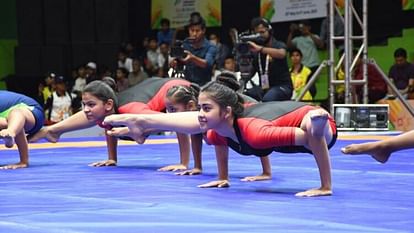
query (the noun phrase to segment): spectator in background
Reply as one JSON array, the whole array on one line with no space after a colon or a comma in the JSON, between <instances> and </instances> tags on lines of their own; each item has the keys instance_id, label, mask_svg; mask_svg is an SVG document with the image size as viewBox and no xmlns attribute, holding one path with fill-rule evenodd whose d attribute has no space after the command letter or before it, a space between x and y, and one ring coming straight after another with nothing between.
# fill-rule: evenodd
<instances>
[{"instance_id":1,"label":"spectator in background","mask_svg":"<svg viewBox=\"0 0 414 233\"><path fill-rule=\"evenodd\" d=\"M172 45L174 33L174 30L170 28L170 20L166 18L162 18L160 22L160 29L157 33L157 38L158 46L159 46L163 43L165 43L169 45Z\"/></svg>"},{"instance_id":2,"label":"spectator in background","mask_svg":"<svg viewBox=\"0 0 414 233\"><path fill-rule=\"evenodd\" d=\"M85 88L86 84L86 69L84 65L80 65L77 69L77 77L75 80L74 86L73 87L72 92L79 93L79 94L82 93L84 88Z\"/></svg>"},{"instance_id":3,"label":"spectator in background","mask_svg":"<svg viewBox=\"0 0 414 233\"><path fill-rule=\"evenodd\" d=\"M124 68L128 70L128 72L132 72L132 60L129 56L128 58L127 52L123 49L121 49L118 53L118 68Z\"/></svg>"},{"instance_id":4,"label":"spectator in background","mask_svg":"<svg viewBox=\"0 0 414 233\"><path fill-rule=\"evenodd\" d=\"M158 74L159 66L158 59L160 55L160 54L158 51L158 47L156 39L153 38L149 40L149 44L147 52L146 57L147 58L145 64L147 73L152 77Z\"/></svg>"},{"instance_id":5,"label":"spectator in background","mask_svg":"<svg viewBox=\"0 0 414 233\"><path fill-rule=\"evenodd\" d=\"M80 65L76 70L77 70L77 77L75 80L75 82L72 88L72 93L76 95L76 96L72 101L72 112L75 113L81 110L82 109L81 96L84 89L86 85L86 69L84 65Z\"/></svg>"},{"instance_id":6,"label":"spectator in background","mask_svg":"<svg viewBox=\"0 0 414 233\"><path fill-rule=\"evenodd\" d=\"M87 84L95 80L97 80L100 78L97 75L97 66L95 62L88 62L86 66L86 82Z\"/></svg>"},{"instance_id":7,"label":"spectator in background","mask_svg":"<svg viewBox=\"0 0 414 233\"><path fill-rule=\"evenodd\" d=\"M260 86L254 87L244 93L258 100L262 100L264 102L290 100L292 96L293 87L289 71L287 60L287 53L286 46L283 42L276 40L273 36L273 30L269 21L261 17L256 17L251 20L251 30L255 33L260 34L261 40L256 43L251 41L248 42L250 51L255 54L253 62L254 71L251 75L258 73ZM253 84L249 81L248 83Z\"/></svg>"},{"instance_id":8,"label":"spectator in background","mask_svg":"<svg viewBox=\"0 0 414 233\"><path fill-rule=\"evenodd\" d=\"M288 48L291 49L294 47L298 48L303 54L302 64L308 67L312 72L309 77L311 77L320 65L320 60L318 52L318 48L319 49L323 48L324 44L317 34L312 33L310 21L304 20L298 24L290 24L290 31L288 35L287 44ZM310 90L312 96L316 96L316 89L313 84Z\"/></svg>"},{"instance_id":9,"label":"spectator in background","mask_svg":"<svg viewBox=\"0 0 414 233\"><path fill-rule=\"evenodd\" d=\"M329 30L329 13L326 18L322 20L320 30L319 36L323 43L323 48L328 48L329 44L329 35L330 37ZM344 21L343 16L341 16L335 9L334 18L334 36L343 36L344 34ZM344 47L343 40L335 40L334 45L339 49L343 49ZM329 6L329 4L328 3L327 6L327 10Z\"/></svg>"},{"instance_id":10,"label":"spectator in background","mask_svg":"<svg viewBox=\"0 0 414 233\"><path fill-rule=\"evenodd\" d=\"M407 51L403 48L397 48L394 53L395 64L390 67L389 73L389 77L396 87L400 92L403 96L407 98L408 94L414 91L414 65L407 61ZM394 95L390 87L387 94Z\"/></svg>"},{"instance_id":11,"label":"spectator in background","mask_svg":"<svg viewBox=\"0 0 414 233\"><path fill-rule=\"evenodd\" d=\"M129 73L127 69L123 67L116 69L116 73L115 78L117 86L117 92L121 92L127 89L128 89L129 85L128 77L128 73Z\"/></svg>"},{"instance_id":12,"label":"spectator in background","mask_svg":"<svg viewBox=\"0 0 414 233\"><path fill-rule=\"evenodd\" d=\"M142 69L141 61L138 59L133 59L133 71L129 73L128 78L128 86L131 87L139 83L148 78L148 74Z\"/></svg>"},{"instance_id":13,"label":"spectator in background","mask_svg":"<svg viewBox=\"0 0 414 233\"><path fill-rule=\"evenodd\" d=\"M169 77L168 73L169 67L170 56L169 55L170 51L170 47L168 44L164 42L159 45L159 49L158 66L159 67L158 74L159 77Z\"/></svg>"},{"instance_id":14,"label":"spectator in background","mask_svg":"<svg viewBox=\"0 0 414 233\"><path fill-rule=\"evenodd\" d=\"M216 47L209 42L205 37L206 27L205 21L198 12L193 12L190 17L188 28L189 39L185 40L183 44L184 49L186 54L184 58L175 58L172 63L173 68L175 68L179 62L185 65L184 72L184 78L189 81L197 84L201 86L205 84L211 80L212 73L212 69L214 64L214 59L216 55Z\"/></svg>"},{"instance_id":15,"label":"spectator in background","mask_svg":"<svg viewBox=\"0 0 414 233\"><path fill-rule=\"evenodd\" d=\"M215 68L219 70L223 68L224 64L224 60L230 55L230 51L227 45L221 43L220 38L217 34L213 33L211 35L210 33L209 39L210 43L216 46L216 50L217 50L215 58Z\"/></svg>"},{"instance_id":16,"label":"spectator in background","mask_svg":"<svg viewBox=\"0 0 414 233\"><path fill-rule=\"evenodd\" d=\"M138 54L137 53L136 47L133 43L129 42L124 43L121 47L125 52L127 57L131 58L136 57L137 57Z\"/></svg>"},{"instance_id":17,"label":"spectator in background","mask_svg":"<svg viewBox=\"0 0 414 233\"><path fill-rule=\"evenodd\" d=\"M238 82L240 80L241 76L240 77L240 72L237 72L236 66L236 62L233 56L229 56L225 58L223 68L219 70L215 70L213 76L212 80L216 80L217 76L221 74L223 72L230 72L234 74Z\"/></svg>"},{"instance_id":18,"label":"spectator in background","mask_svg":"<svg viewBox=\"0 0 414 233\"><path fill-rule=\"evenodd\" d=\"M345 85L343 84L337 84L339 85L335 85L335 103L341 104L345 103ZM336 80L344 80L345 78L344 63L342 63L338 70L336 72ZM340 50L339 54L341 54L338 56L342 56L344 50Z\"/></svg>"},{"instance_id":19,"label":"spectator in background","mask_svg":"<svg viewBox=\"0 0 414 233\"><path fill-rule=\"evenodd\" d=\"M147 35L146 38L145 36L141 42L141 45L139 49L137 49L136 56L135 58L137 58L141 61L141 65L142 65L144 69L146 69L145 64L147 57L147 53L149 45L149 38Z\"/></svg>"},{"instance_id":20,"label":"spectator in background","mask_svg":"<svg viewBox=\"0 0 414 233\"><path fill-rule=\"evenodd\" d=\"M46 120L45 124L48 125L56 123L65 119L72 115L72 101L76 96L76 95L67 91L65 80L63 76L56 76L54 79L55 85L56 87L51 96L48 98L44 107L45 111Z\"/></svg>"},{"instance_id":21,"label":"spectator in background","mask_svg":"<svg viewBox=\"0 0 414 233\"><path fill-rule=\"evenodd\" d=\"M373 64L367 63L368 83L368 104L375 104L379 100L385 97L387 93L387 85L383 78L381 74L376 68ZM361 57L358 57L356 65L353 72L353 78L357 80L363 80L363 61ZM356 96L359 100L359 104L363 102L363 93L362 86L355 86L355 90Z\"/></svg>"},{"instance_id":22,"label":"spectator in background","mask_svg":"<svg viewBox=\"0 0 414 233\"><path fill-rule=\"evenodd\" d=\"M311 70L307 67L302 64L302 53L299 49L295 48L290 51L290 56L292 67L291 65L290 72L294 90L293 91L292 99L296 99L300 94L308 81L309 77L310 79ZM305 94L301 100L304 101L312 101L312 96L308 89L305 93Z\"/></svg>"},{"instance_id":23,"label":"spectator in background","mask_svg":"<svg viewBox=\"0 0 414 233\"><path fill-rule=\"evenodd\" d=\"M55 84L54 82L56 75L53 73L48 73L45 78L44 80L44 84L42 81L39 85L39 90L40 88L43 95L43 101L42 105L43 107L45 103L46 104L47 99L50 97L55 88Z\"/></svg>"}]
</instances>

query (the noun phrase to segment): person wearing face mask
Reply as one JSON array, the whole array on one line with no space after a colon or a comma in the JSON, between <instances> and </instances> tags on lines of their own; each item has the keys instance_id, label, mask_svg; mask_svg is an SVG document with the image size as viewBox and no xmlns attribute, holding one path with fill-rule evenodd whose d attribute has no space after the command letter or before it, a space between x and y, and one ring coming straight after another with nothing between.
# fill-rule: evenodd
<instances>
[{"instance_id":1,"label":"person wearing face mask","mask_svg":"<svg viewBox=\"0 0 414 233\"><path fill-rule=\"evenodd\" d=\"M220 70L224 68L225 59L230 55L230 50L228 46L222 43L221 44L220 38L217 34L213 33L211 35L210 33L209 39L210 43L216 46L216 50L217 50L215 58L215 69Z\"/></svg>"},{"instance_id":2,"label":"person wearing face mask","mask_svg":"<svg viewBox=\"0 0 414 233\"><path fill-rule=\"evenodd\" d=\"M205 84L211 80L212 72L213 67L216 55L216 46L212 44L207 40L205 36L206 28L206 24L204 20L198 12L193 12L190 18L188 27L188 31L189 37L183 41L182 46L185 54L183 58L175 58L171 64L172 68L177 68L179 63L184 65L184 79L197 84L201 86Z\"/></svg>"},{"instance_id":3,"label":"person wearing face mask","mask_svg":"<svg viewBox=\"0 0 414 233\"><path fill-rule=\"evenodd\" d=\"M289 100L292 95L293 87L289 71L286 55L287 55L286 46L283 42L276 40L272 35L272 28L270 24L265 18L258 17L251 20L251 28L253 32L260 35L262 41L248 41L250 51L257 55L253 63L254 70L251 74L259 73L261 92L259 97L255 97L256 99L260 99L264 102L271 101L278 101Z\"/></svg>"}]
</instances>

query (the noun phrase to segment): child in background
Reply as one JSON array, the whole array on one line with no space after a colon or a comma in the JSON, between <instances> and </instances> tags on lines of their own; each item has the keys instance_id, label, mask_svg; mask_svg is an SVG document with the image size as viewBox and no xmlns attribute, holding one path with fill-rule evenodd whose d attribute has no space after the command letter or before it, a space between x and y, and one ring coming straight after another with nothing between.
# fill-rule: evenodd
<instances>
[{"instance_id":1,"label":"child in background","mask_svg":"<svg viewBox=\"0 0 414 233\"><path fill-rule=\"evenodd\" d=\"M290 72L294 89L292 97L292 99L296 99L300 94L307 83L309 78L310 78L311 70L307 67L302 64L302 57L303 57L302 53L299 49L295 48L293 48L290 52L290 56L292 65L290 69ZM307 90L305 94L301 100L304 101L312 101L312 96L309 90Z\"/></svg>"},{"instance_id":2,"label":"child in background","mask_svg":"<svg viewBox=\"0 0 414 233\"><path fill-rule=\"evenodd\" d=\"M63 76L57 76L54 80L55 86L55 90L47 100L45 106L45 112L46 120L45 124L48 125L54 124L63 120L67 118L72 115L72 104L73 100L76 96L76 95L67 91L65 80Z\"/></svg>"}]
</instances>

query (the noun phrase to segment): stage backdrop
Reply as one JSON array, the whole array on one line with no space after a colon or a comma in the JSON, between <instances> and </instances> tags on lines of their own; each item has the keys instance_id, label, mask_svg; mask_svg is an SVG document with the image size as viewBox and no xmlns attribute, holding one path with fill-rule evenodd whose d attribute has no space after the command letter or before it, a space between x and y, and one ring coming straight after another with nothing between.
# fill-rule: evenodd
<instances>
[{"instance_id":1,"label":"stage backdrop","mask_svg":"<svg viewBox=\"0 0 414 233\"><path fill-rule=\"evenodd\" d=\"M195 11L199 12L205 20L207 27L217 27L221 26L222 22L221 11L221 0L152 0L151 5L151 29L160 29L160 21L162 18L166 18L170 20L170 27L173 28L182 27L188 24L190 14Z\"/></svg>"},{"instance_id":2,"label":"stage backdrop","mask_svg":"<svg viewBox=\"0 0 414 233\"><path fill-rule=\"evenodd\" d=\"M326 17L327 13L326 5L326 0L302 0L298 1L290 0L291 1L283 0L261 0L260 5L260 16L266 18L272 22L295 21L295 20L308 19Z\"/></svg>"}]
</instances>

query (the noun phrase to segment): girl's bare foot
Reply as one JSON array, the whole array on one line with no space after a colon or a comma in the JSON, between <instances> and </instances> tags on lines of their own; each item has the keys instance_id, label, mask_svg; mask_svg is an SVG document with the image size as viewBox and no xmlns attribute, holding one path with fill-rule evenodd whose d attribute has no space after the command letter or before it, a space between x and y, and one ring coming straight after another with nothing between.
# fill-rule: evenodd
<instances>
[{"instance_id":1,"label":"girl's bare foot","mask_svg":"<svg viewBox=\"0 0 414 233\"><path fill-rule=\"evenodd\" d=\"M29 142L36 142L41 139L44 138L48 141L54 143L55 143L59 140L61 133L57 133L53 131L50 127L51 126L46 126L48 127L44 127L41 129L34 135L29 138Z\"/></svg>"},{"instance_id":2,"label":"girl's bare foot","mask_svg":"<svg viewBox=\"0 0 414 233\"><path fill-rule=\"evenodd\" d=\"M346 154L350 154L354 155L359 154L367 154L371 155L374 159L381 163L383 163L387 162L391 154L391 151L385 147L380 144L380 142L367 142L369 143L353 144L349 145L343 148L341 148L342 153Z\"/></svg>"}]
</instances>

